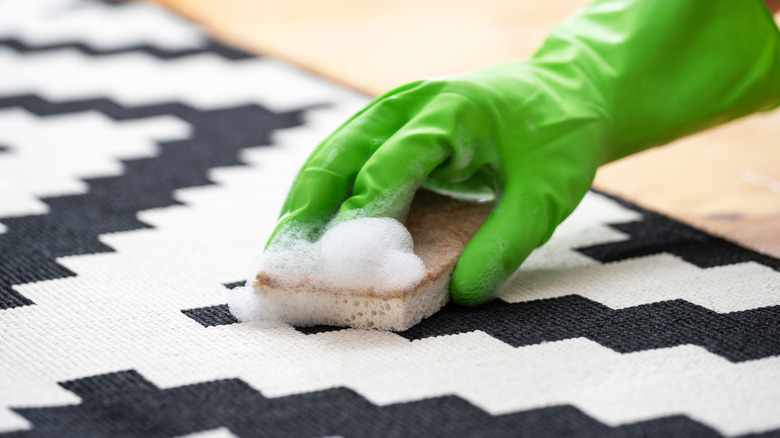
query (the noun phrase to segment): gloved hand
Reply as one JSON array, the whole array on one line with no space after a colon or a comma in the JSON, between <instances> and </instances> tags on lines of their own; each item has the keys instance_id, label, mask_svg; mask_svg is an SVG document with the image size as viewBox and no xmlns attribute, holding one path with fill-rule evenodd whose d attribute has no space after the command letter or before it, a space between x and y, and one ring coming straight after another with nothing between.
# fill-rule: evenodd
<instances>
[{"instance_id":1,"label":"gloved hand","mask_svg":"<svg viewBox=\"0 0 780 438\"><path fill-rule=\"evenodd\" d=\"M762 0L602 0L582 10L555 29L531 60L497 65L461 75L413 82L379 97L323 141L302 168L283 207L281 219L268 245L303 229L306 238L316 239L331 221L364 216L387 216L402 219L418 187L463 196L496 195L498 202L493 212L470 242L458 262L451 281L451 296L456 303L475 306L489 299L534 249L549 239L557 225L571 213L588 189L599 165L624 156L780 103L780 34Z\"/></svg>"}]
</instances>

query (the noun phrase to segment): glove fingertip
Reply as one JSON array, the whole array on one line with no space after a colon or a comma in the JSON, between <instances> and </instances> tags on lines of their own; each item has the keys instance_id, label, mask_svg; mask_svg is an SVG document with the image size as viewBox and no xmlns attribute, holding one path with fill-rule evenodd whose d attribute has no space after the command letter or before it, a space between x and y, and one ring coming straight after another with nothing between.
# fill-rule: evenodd
<instances>
[{"instance_id":1,"label":"glove fingertip","mask_svg":"<svg viewBox=\"0 0 780 438\"><path fill-rule=\"evenodd\" d=\"M494 211L468 243L454 270L450 285L451 297L455 303L467 306L476 306L482 304L496 296L504 283L539 244L541 238L548 228L544 222L531 222L515 213L529 210L521 205L503 203L498 205Z\"/></svg>"},{"instance_id":2,"label":"glove fingertip","mask_svg":"<svg viewBox=\"0 0 780 438\"><path fill-rule=\"evenodd\" d=\"M504 279L497 266L488 259L482 259L479 257L470 256L469 252L465 252L454 269L450 284L450 291L452 300L457 304L471 307L480 305L491 299Z\"/></svg>"},{"instance_id":3,"label":"glove fingertip","mask_svg":"<svg viewBox=\"0 0 780 438\"><path fill-rule=\"evenodd\" d=\"M459 305L469 307L474 307L482 304L489 299L490 295L486 293L484 288L476 287L474 283L459 281L453 276L450 286L450 294L453 302Z\"/></svg>"}]
</instances>

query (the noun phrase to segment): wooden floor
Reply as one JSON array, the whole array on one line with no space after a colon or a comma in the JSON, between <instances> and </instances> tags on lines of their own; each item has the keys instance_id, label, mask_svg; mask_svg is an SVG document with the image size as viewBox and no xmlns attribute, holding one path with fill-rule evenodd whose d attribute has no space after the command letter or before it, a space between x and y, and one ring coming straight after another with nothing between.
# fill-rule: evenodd
<instances>
[{"instance_id":1,"label":"wooden floor","mask_svg":"<svg viewBox=\"0 0 780 438\"><path fill-rule=\"evenodd\" d=\"M479 2L456 0L377 0L369 2L354 0L287 0L282 3L244 0L157 0L183 15L206 26L216 37L250 51L283 59L371 95L377 95L395 86L420 78L462 72L492 63L529 57L554 25L591 0L483 0ZM769 255L780 257L780 114L780 110L771 113L756 115L602 167L597 176L595 187Z\"/></svg>"}]
</instances>

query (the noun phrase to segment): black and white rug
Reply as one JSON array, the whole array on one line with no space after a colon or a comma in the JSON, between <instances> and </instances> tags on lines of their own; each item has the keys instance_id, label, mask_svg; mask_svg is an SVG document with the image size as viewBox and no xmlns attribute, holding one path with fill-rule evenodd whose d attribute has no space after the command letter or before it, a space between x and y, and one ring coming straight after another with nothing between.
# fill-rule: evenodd
<instances>
[{"instance_id":1,"label":"black and white rug","mask_svg":"<svg viewBox=\"0 0 780 438\"><path fill-rule=\"evenodd\" d=\"M227 288L247 277L274 223L292 176L314 146L368 99L276 60L255 57L213 41L200 29L149 3L120 4L73 0L0 0L0 436L320 437L415 436L780 436L780 261L750 251L626 203L592 191L546 246L534 253L498 301L473 310L450 306L403 334L320 327L300 329L277 323L237 324L225 307Z\"/></svg>"}]
</instances>

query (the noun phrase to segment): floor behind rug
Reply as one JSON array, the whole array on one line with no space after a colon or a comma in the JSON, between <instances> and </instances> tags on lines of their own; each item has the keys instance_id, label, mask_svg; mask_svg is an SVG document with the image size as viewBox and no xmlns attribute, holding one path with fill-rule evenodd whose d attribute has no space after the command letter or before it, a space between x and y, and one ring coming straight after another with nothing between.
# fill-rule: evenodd
<instances>
[{"instance_id":1,"label":"floor behind rug","mask_svg":"<svg viewBox=\"0 0 780 438\"><path fill-rule=\"evenodd\" d=\"M369 99L279 61L250 55L211 40L203 31L154 5L41 0L0 2L0 336L0 436L339 436L482 435L489 436L780 435L780 262L617 199L593 191L546 245L536 251L496 302L472 310L450 306L407 332L395 333L322 327L296 328L277 323L237 324L225 307L227 288L247 277L272 227L291 178L315 144Z\"/></svg>"}]
</instances>

